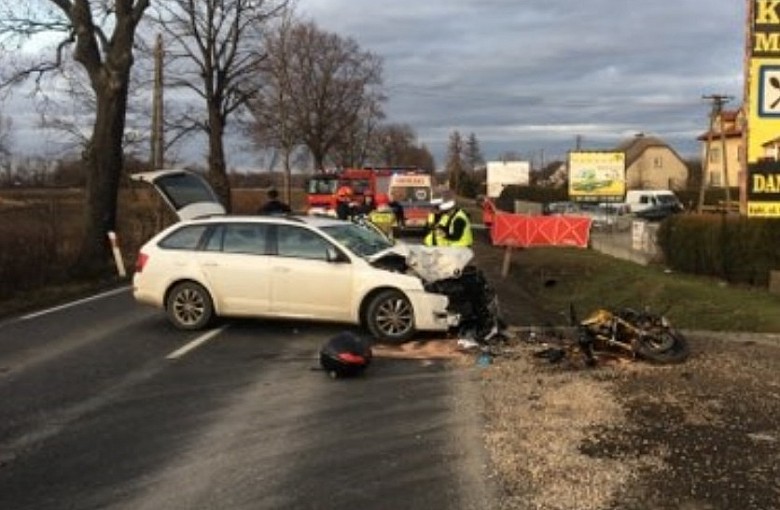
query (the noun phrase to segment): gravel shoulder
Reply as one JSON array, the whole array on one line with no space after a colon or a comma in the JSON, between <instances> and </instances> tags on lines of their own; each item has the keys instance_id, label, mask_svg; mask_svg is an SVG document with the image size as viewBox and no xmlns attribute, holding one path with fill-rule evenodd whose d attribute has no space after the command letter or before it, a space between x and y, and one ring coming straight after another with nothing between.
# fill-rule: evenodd
<instances>
[{"instance_id":1,"label":"gravel shoulder","mask_svg":"<svg viewBox=\"0 0 780 510\"><path fill-rule=\"evenodd\" d=\"M554 312L547 310L515 280L500 278L502 250L477 245L475 261L497 290L506 322L517 327L515 335L501 349L489 367L481 369L480 385L485 441L501 497L501 509L578 510L643 510L648 509L727 510L780 509L780 419L780 335L685 331L691 345L691 358L681 365L659 366L607 355L600 356L596 368L586 368L574 353L555 364L533 355L551 344L561 343L560 338L542 333L531 337L524 326L561 322Z\"/></svg>"}]
</instances>

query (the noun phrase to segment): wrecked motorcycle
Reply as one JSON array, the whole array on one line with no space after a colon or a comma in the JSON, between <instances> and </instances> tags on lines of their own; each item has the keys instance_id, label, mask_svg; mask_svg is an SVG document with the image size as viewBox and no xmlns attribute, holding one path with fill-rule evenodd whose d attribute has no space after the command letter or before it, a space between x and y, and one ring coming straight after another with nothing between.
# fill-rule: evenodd
<instances>
[{"instance_id":1,"label":"wrecked motorcycle","mask_svg":"<svg viewBox=\"0 0 780 510\"><path fill-rule=\"evenodd\" d=\"M681 363L689 357L689 346L687 340L681 332L673 327L664 314L652 312L646 308L641 310L625 307L615 309L601 308L595 310L582 320L577 320L573 306L571 306L571 318L576 332L578 345L583 352L588 363L594 363L594 350L615 348L634 357L657 363Z\"/></svg>"}]
</instances>

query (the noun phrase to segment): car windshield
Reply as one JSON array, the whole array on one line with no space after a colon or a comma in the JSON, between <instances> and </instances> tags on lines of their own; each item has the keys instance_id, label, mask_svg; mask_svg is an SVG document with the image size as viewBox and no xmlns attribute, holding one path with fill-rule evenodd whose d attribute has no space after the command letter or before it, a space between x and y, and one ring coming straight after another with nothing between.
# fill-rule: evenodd
<instances>
[{"instance_id":1,"label":"car windshield","mask_svg":"<svg viewBox=\"0 0 780 510\"><path fill-rule=\"evenodd\" d=\"M326 226L321 229L351 251L361 257L369 257L394 245L391 241L375 230L352 223L341 224Z\"/></svg>"},{"instance_id":2,"label":"car windshield","mask_svg":"<svg viewBox=\"0 0 780 510\"><path fill-rule=\"evenodd\" d=\"M310 194L333 194L336 192L338 185L338 180L332 176L324 176L322 177L315 177L309 180L307 188L307 192Z\"/></svg>"},{"instance_id":3,"label":"car windshield","mask_svg":"<svg viewBox=\"0 0 780 510\"><path fill-rule=\"evenodd\" d=\"M360 179L353 178L349 179L341 179L339 182L339 186L345 186L350 187L353 193L360 195L365 195L370 193L371 189L371 184L369 179Z\"/></svg>"}]
</instances>

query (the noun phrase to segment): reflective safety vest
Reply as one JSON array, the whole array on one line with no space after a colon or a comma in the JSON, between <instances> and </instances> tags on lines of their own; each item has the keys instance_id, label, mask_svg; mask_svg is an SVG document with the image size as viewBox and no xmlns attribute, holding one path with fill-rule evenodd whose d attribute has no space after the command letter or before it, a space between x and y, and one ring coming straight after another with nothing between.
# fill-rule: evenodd
<instances>
[{"instance_id":1,"label":"reflective safety vest","mask_svg":"<svg viewBox=\"0 0 780 510\"><path fill-rule=\"evenodd\" d=\"M448 238L442 240L441 237L437 237L438 246L450 246L471 247L473 244L473 234L469 217L462 209L456 209L453 213L443 214L437 225L442 228L447 234ZM465 226L459 239L451 239L454 232L453 226L456 218L460 218L465 222Z\"/></svg>"},{"instance_id":2,"label":"reflective safety vest","mask_svg":"<svg viewBox=\"0 0 780 510\"><path fill-rule=\"evenodd\" d=\"M440 239L436 232L437 222L436 213L432 212L428 214L426 222L426 229L427 231L423 241L425 246L441 246L446 245L447 241L446 239Z\"/></svg>"},{"instance_id":3,"label":"reflective safety vest","mask_svg":"<svg viewBox=\"0 0 780 510\"><path fill-rule=\"evenodd\" d=\"M391 208L383 206L372 211L368 215L368 219L386 234L392 238L393 228L397 226L397 219L395 213Z\"/></svg>"}]
</instances>

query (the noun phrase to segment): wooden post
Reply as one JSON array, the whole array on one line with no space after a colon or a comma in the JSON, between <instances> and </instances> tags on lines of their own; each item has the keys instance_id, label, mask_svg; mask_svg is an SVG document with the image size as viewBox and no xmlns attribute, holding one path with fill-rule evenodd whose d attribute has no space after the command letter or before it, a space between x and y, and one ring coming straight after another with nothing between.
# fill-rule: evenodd
<instances>
[{"instance_id":1,"label":"wooden post","mask_svg":"<svg viewBox=\"0 0 780 510\"><path fill-rule=\"evenodd\" d=\"M775 294L780 294L780 270L769 270L769 285L768 289L770 293Z\"/></svg>"}]
</instances>

